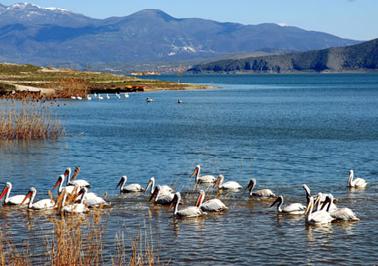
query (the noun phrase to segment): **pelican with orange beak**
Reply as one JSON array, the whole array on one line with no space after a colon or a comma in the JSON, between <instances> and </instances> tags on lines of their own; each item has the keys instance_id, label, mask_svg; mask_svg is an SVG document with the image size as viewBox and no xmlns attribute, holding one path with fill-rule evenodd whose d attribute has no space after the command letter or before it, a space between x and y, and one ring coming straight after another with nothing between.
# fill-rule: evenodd
<instances>
[{"instance_id":1,"label":"pelican with orange beak","mask_svg":"<svg viewBox=\"0 0 378 266\"><path fill-rule=\"evenodd\" d=\"M6 184L1 194L0 195L0 201L5 195L4 203L2 204L7 205L21 205L25 196L26 195L17 195L10 197L9 196L12 189L12 185L10 182L6 182ZM23 203L24 205L28 204L30 200L28 200Z\"/></svg>"},{"instance_id":2,"label":"pelican with orange beak","mask_svg":"<svg viewBox=\"0 0 378 266\"><path fill-rule=\"evenodd\" d=\"M279 213L293 215L301 215L305 213L306 207L300 203L292 203L284 207L282 207L284 200L282 195L280 195L271 205L270 207L272 207L277 203L278 203L277 208L277 212Z\"/></svg>"},{"instance_id":3,"label":"pelican with orange beak","mask_svg":"<svg viewBox=\"0 0 378 266\"><path fill-rule=\"evenodd\" d=\"M209 212L219 212L223 211L228 210L228 208L221 200L217 199L211 199L204 202L205 196L205 191L203 190L201 190L195 206L198 207L200 207L202 211Z\"/></svg>"},{"instance_id":4,"label":"pelican with orange beak","mask_svg":"<svg viewBox=\"0 0 378 266\"><path fill-rule=\"evenodd\" d=\"M69 185L65 187L63 187L63 184L65 179L65 175L63 174L59 176L58 179L52 189L53 190L57 188L58 188L58 194L61 194L63 190L64 188L66 192L66 193L70 194L74 191L75 187L74 185Z\"/></svg>"},{"instance_id":5,"label":"pelican with orange beak","mask_svg":"<svg viewBox=\"0 0 378 266\"><path fill-rule=\"evenodd\" d=\"M192 178L194 175L196 183L213 183L217 180L216 179L213 175L209 175L201 176L200 172L201 170L201 166L197 164L191 176Z\"/></svg>"},{"instance_id":6,"label":"pelican with orange beak","mask_svg":"<svg viewBox=\"0 0 378 266\"><path fill-rule=\"evenodd\" d=\"M22 202L21 205L25 203L26 201L26 200L30 199L28 206L29 209L38 210L46 210L55 208L55 201L54 201L51 199L45 199L34 202L35 197L37 193L37 192L36 188L32 187L31 187L29 192L27 193Z\"/></svg>"},{"instance_id":7,"label":"pelican with orange beak","mask_svg":"<svg viewBox=\"0 0 378 266\"><path fill-rule=\"evenodd\" d=\"M311 196L310 195L308 206L307 204L306 213L305 211L306 218L305 220L307 224L318 225L326 224L331 223L334 219L330 214L330 213L325 210L313 211L314 205L314 198Z\"/></svg>"}]
</instances>

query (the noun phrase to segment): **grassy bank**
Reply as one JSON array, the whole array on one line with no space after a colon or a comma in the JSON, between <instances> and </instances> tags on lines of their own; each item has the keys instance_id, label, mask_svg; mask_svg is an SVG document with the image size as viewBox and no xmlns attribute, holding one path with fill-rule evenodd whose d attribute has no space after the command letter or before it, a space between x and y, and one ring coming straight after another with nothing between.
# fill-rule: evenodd
<instances>
[{"instance_id":1,"label":"grassy bank","mask_svg":"<svg viewBox=\"0 0 378 266\"><path fill-rule=\"evenodd\" d=\"M80 96L84 97L88 93L110 93L165 90L202 89L207 88L201 85L195 85L161 81L140 79L135 77L98 72L84 72L67 69L63 69L39 67L31 65L0 64L0 97L11 98L25 98L25 94L33 99L38 98L68 98L72 96Z\"/></svg>"}]
</instances>

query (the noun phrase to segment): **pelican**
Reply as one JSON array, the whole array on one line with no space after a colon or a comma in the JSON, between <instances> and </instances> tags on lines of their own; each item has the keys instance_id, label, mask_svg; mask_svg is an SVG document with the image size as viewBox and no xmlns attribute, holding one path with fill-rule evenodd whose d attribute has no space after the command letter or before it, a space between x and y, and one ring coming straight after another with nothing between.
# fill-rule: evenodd
<instances>
[{"instance_id":1,"label":"pelican","mask_svg":"<svg viewBox=\"0 0 378 266\"><path fill-rule=\"evenodd\" d=\"M264 189L258 190L254 192L253 191L253 190L256 185L256 179L252 178L249 182L247 186L247 189L249 189L249 194L251 197L255 197L263 199L275 198L277 196L269 189Z\"/></svg>"},{"instance_id":2,"label":"pelican","mask_svg":"<svg viewBox=\"0 0 378 266\"><path fill-rule=\"evenodd\" d=\"M82 97L80 96L76 96L77 101L78 100L82 100Z\"/></svg>"},{"instance_id":3,"label":"pelican","mask_svg":"<svg viewBox=\"0 0 378 266\"><path fill-rule=\"evenodd\" d=\"M238 190L242 188L242 186L238 183L234 181L228 181L224 183L224 177L223 175L219 175L216 180L214 184L214 186L221 190Z\"/></svg>"},{"instance_id":4,"label":"pelican","mask_svg":"<svg viewBox=\"0 0 378 266\"><path fill-rule=\"evenodd\" d=\"M208 200L205 202L203 202L205 198L205 191L203 190L201 190L195 206L198 207L200 207L202 211L209 212L219 212L223 211L228 210L228 208L221 200L217 199L212 199Z\"/></svg>"},{"instance_id":5,"label":"pelican","mask_svg":"<svg viewBox=\"0 0 378 266\"><path fill-rule=\"evenodd\" d=\"M201 216L207 214L207 213L202 211L200 207L194 206L187 207L183 209L179 210L178 209L181 200L181 196L180 192L177 192L174 194L174 198L172 204L174 204L174 214L175 216L185 218L183 217L189 218Z\"/></svg>"},{"instance_id":6,"label":"pelican","mask_svg":"<svg viewBox=\"0 0 378 266\"><path fill-rule=\"evenodd\" d=\"M121 97L120 94L117 93L115 94L118 99L122 98Z\"/></svg>"},{"instance_id":7,"label":"pelican","mask_svg":"<svg viewBox=\"0 0 378 266\"><path fill-rule=\"evenodd\" d=\"M277 203L278 203L277 208L277 212L280 213L294 215L301 215L305 213L305 211L306 207L300 203L292 203L282 208L282 206L284 202L283 196L281 194L271 205L270 207L272 207Z\"/></svg>"},{"instance_id":8,"label":"pelican","mask_svg":"<svg viewBox=\"0 0 378 266\"><path fill-rule=\"evenodd\" d=\"M90 100L88 101L92 100L92 97L90 95L87 95L87 100Z\"/></svg>"},{"instance_id":9,"label":"pelican","mask_svg":"<svg viewBox=\"0 0 378 266\"><path fill-rule=\"evenodd\" d=\"M72 100L76 100L77 99L76 96L72 96L70 97Z\"/></svg>"},{"instance_id":10,"label":"pelican","mask_svg":"<svg viewBox=\"0 0 378 266\"><path fill-rule=\"evenodd\" d=\"M84 213L89 212L89 210L88 208L83 202L86 192L87 194L87 189L83 187L79 193L80 196L81 194L81 198L79 202L80 203L74 203L67 205L65 205L66 197L67 197L67 193L64 193L64 196L62 202L62 207L61 211L65 213Z\"/></svg>"},{"instance_id":11,"label":"pelican","mask_svg":"<svg viewBox=\"0 0 378 266\"><path fill-rule=\"evenodd\" d=\"M327 196L325 203L322 207L322 209L324 208L326 204L328 204L326 209L327 213L328 211L332 217L337 221L358 221L360 220L350 208L337 208L333 210L330 209L330 207L333 201L333 197L331 196Z\"/></svg>"},{"instance_id":12,"label":"pelican","mask_svg":"<svg viewBox=\"0 0 378 266\"><path fill-rule=\"evenodd\" d=\"M27 193L22 202L21 205L25 203L27 199L31 198L28 204L28 208L30 209L39 210L44 210L53 209L55 206L55 202L51 199L46 199L40 200L34 203L34 200L37 192L36 188L32 187L31 187L29 192Z\"/></svg>"},{"instance_id":13,"label":"pelican","mask_svg":"<svg viewBox=\"0 0 378 266\"><path fill-rule=\"evenodd\" d=\"M153 194L156 188L156 182L155 177L151 177L148 182L145 191L147 192L151 186L151 194ZM170 186L166 185L161 185L160 188L160 193L163 194L170 194L174 192L174 191Z\"/></svg>"},{"instance_id":14,"label":"pelican","mask_svg":"<svg viewBox=\"0 0 378 266\"><path fill-rule=\"evenodd\" d=\"M200 165L196 165L196 166L191 176L191 177L195 176L196 183L213 183L217 180L216 179L214 176L210 175L201 176L200 173L201 168Z\"/></svg>"},{"instance_id":15,"label":"pelican","mask_svg":"<svg viewBox=\"0 0 378 266\"><path fill-rule=\"evenodd\" d=\"M5 196L4 202L3 205L21 205L22 202L25 197L25 195L17 195L10 197L9 196L12 189L12 185L10 182L6 182L6 184L0 196L0 200ZM29 199L23 203L25 204L25 205L29 203L30 200Z\"/></svg>"},{"instance_id":16,"label":"pelican","mask_svg":"<svg viewBox=\"0 0 378 266\"><path fill-rule=\"evenodd\" d=\"M129 94L127 93L124 94L125 98L129 98Z\"/></svg>"},{"instance_id":17,"label":"pelican","mask_svg":"<svg viewBox=\"0 0 378 266\"><path fill-rule=\"evenodd\" d=\"M102 95L99 94L98 97L99 100L103 100L104 99Z\"/></svg>"},{"instance_id":18,"label":"pelican","mask_svg":"<svg viewBox=\"0 0 378 266\"><path fill-rule=\"evenodd\" d=\"M67 182L66 184L67 186L72 185L74 186L77 185L81 187L90 187L90 185L87 181L82 179L74 180L72 180L76 178L80 171L80 167L76 167L73 174L71 176L71 169L69 166L64 173L65 177L67 177Z\"/></svg>"},{"instance_id":19,"label":"pelican","mask_svg":"<svg viewBox=\"0 0 378 266\"><path fill-rule=\"evenodd\" d=\"M325 210L315 211L313 212L314 203L314 199L311 195L309 199L309 203L307 206L305 214L306 216L306 223L315 225L326 224L330 223L335 219Z\"/></svg>"},{"instance_id":20,"label":"pelican","mask_svg":"<svg viewBox=\"0 0 378 266\"><path fill-rule=\"evenodd\" d=\"M63 187L63 184L65 179L65 175L63 174L61 175L59 175L58 179L54 185L52 189L53 190L57 188L58 188L58 194L61 194L64 188L68 194L72 194L74 192L75 188L78 189L79 187L80 186L69 185L65 187Z\"/></svg>"},{"instance_id":21,"label":"pelican","mask_svg":"<svg viewBox=\"0 0 378 266\"><path fill-rule=\"evenodd\" d=\"M110 97L108 93L106 95L107 100L108 99L110 99Z\"/></svg>"},{"instance_id":22,"label":"pelican","mask_svg":"<svg viewBox=\"0 0 378 266\"><path fill-rule=\"evenodd\" d=\"M329 207L330 211L333 211L338 209L335 203L334 202L334 198L332 194L328 193L323 193L319 192L317 195L315 202L315 209L318 210L323 209L327 202L327 198L332 198L332 200L329 205L330 205Z\"/></svg>"},{"instance_id":23,"label":"pelican","mask_svg":"<svg viewBox=\"0 0 378 266\"><path fill-rule=\"evenodd\" d=\"M168 193L169 192L162 193L160 184L154 190L154 192L152 193L150 198L149 201L153 200L153 202L157 204L164 205L172 204L174 197L175 194L170 192Z\"/></svg>"},{"instance_id":24,"label":"pelican","mask_svg":"<svg viewBox=\"0 0 378 266\"><path fill-rule=\"evenodd\" d=\"M368 185L367 184L366 180L358 177L354 179L354 172L353 170L349 170L348 187L353 188L364 188Z\"/></svg>"},{"instance_id":25,"label":"pelican","mask_svg":"<svg viewBox=\"0 0 378 266\"><path fill-rule=\"evenodd\" d=\"M94 93L94 98L97 98L97 93Z\"/></svg>"},{"instance_id":26,"label":"pelican","mask_svg":"<svg viewBox=\"0 0 378 266\"><path fill-rule=\"evenodd\" d=\"M316 203L317 203L315 207L317 207L316 210L319 210L319 204L323 204L326 199L327 196L332 196L333 198L332 194L328 193L323 193L319 192L317 195L316 200L317 198ZM309 187L305 184L303 184L303 188L304 188L306 194L307 204L309 203L309 199L311 196L311 191ZM332 208L334 208L333 205ZM333 202L332 204L334 205Z\"/></svg>"},{"instance_id":27,"label":"pelican","mask_svg":"<svg viewBox=\"0 0 378 266\"><path fill-rule=\"evenodd\" d=\"M127 181L128 177L126 176L122 176L119 182L116 187L116 188L120 187L120 193L124 193L139 192L143 192L146 190L139 184L130 184L126 186L125 185Z\"/></svg>"}]
</instances>

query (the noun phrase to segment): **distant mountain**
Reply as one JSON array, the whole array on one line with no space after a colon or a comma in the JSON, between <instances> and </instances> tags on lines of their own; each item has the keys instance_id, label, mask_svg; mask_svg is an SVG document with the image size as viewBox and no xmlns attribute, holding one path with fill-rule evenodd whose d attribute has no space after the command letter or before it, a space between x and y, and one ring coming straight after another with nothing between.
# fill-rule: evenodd
<instances>
[{"instance_id":1,"label":"distant mountain","mask_svg":"<svg viewBox=\"0 0 378 266\"><path fill-rule=\"evenodd\" d=\"M214 21L194 18L182 19L175 18L159 10L143 10L125 17L113 17L105 19L94 19L62 9L54 8L42 8L35 5L23 3L9 6L0 5L0 60L19 63L30 63L44 65L83 67L90 65L112 65L116 66L152 63L166 63L193 60L216 59L225 55L262 52L303 51L355 44L359 42L352 40L344 39L325 33L304 30L296 27L283 27L276 24L245 25L234 23L221 23Z\"/></svg>"},{"instance_id":2,"label":"distant mountain","mask_svg":"<svg viewBox=\"0 0 378 266\"><path fill-rule=\"evenodd\" d=\"M318 72L329 71L333 72L354 71L361 71L378 70L378 38L370 41L355 45L344 47L334 48L298 53L293 53L280 55L252 57L241 59L222 60L205 64L196 65L189 70L189 72L199 73L200 72L265 72L282 73L301 71L314 71Z\"/></svg>"}]
</instances>

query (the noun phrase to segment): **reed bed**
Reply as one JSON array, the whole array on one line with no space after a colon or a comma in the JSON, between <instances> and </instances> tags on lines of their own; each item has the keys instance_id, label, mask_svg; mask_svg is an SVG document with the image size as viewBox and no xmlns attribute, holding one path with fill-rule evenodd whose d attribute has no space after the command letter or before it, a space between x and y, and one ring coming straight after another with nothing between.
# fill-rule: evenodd
<instances>
[{"instance_id":1,"label":"reed bed","mask_svg":"<svg viewBox=\"0 0 378 266\"><path fill-rule=\"evenodd\" d=\"M55 90L55 95L54 93L53 98L70 98L71 96L75 96L75 97L79 96L83 98L84 98L88 95L89 89L89 84L86 80L78 78L65 78L67 79L62 79L52 84L52 88L56 89Z\"/></svg>"},{"instance_id":2,"label":"reed bed","mask_svg":"<svg viewBox=\"0 0 378 266\"><path fill-rule=\"evenodd\" d=\"M35 258L40 263L51 265L101 265L105 264L138 266L147 265L152 266L161 264L159 258L155 253L153 248L152 241L149 234L139 232L131 242L131 244L126 245L123 231L115 236L115 247L110 247L112 251L111 261L104 262L103 253L104 255L103 236L105 232L106 223L101 220L101 210L96 210L90 215L81 215L55 216L48 218L53 226L53 233L47 237L45 243L39 248L43 249L34 254L30 250L28 242L20 247L16 247L0 229L0 266L11 265L32 265Z\"/></svg>"},{"instance_id":3,"label":"reed bed","mask_svg":"<svg viewBox=\"0 0 378 266\"><path fill-rule=\"evenodd\" d=\"M34 102L23 101L6 107L0 110L0 140L29 140L36 139L40 140L49 139L56 139L64 134L64 131L58 119L52 115L47 106L42 103Z\"/></svg>"}]
</instances>

